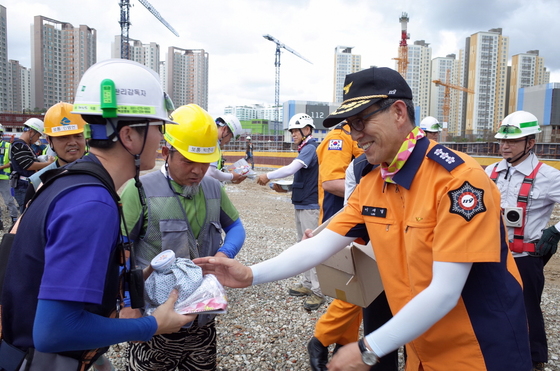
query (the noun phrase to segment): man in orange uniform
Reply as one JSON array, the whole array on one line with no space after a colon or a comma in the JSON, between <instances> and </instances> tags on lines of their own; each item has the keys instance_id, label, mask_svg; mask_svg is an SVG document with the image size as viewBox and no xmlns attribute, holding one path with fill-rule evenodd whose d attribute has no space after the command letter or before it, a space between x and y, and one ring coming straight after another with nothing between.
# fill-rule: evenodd
<instances>
[{"instance_id":1,"label":"man in orange uniform","mask_svg":"<svg viewBox=\"0 0 560 371\"><path fill-rule=\"evenodd\" d=\"M321 232L285 250L276 257L249 267L235 260L215 257L195 259L205 272L214 274L227 287L244 287L288 278L319 264L357 238L370 236L387 298L394 316L384 325L357 342L342 347L328 364L328 371L365 370L377 363L381 357L407 344L407 371L431 370L436 371L525 371L531 369L528 329L520 276L508 247L507 234L500 211L500 192L474 159L462 153L456 152L427 139L422 131L414 125L414 109L411 89L399 73L388 68L374 67L346 76L343 104L325 120L325 127L334 126L344 119L350 124L352 137L364 151L369 163L380 165L364 176L341 213Z\"/></svg>"},{"instance_id":2,"label":"man in orange uniform","mask_svg":"<svg viewBox=\"0 0 560 371\"><path fill-rule=\"evenodd\" d=\"M345 187L345 172L351 161L363 152L352 139L350 135L341 130L344 122L332 129L317 148L317 153L319 164L319 199L320 211L319 222L323 223L343 207ZM335 299L329 306L326 313L322 315L316 324L314 335L308 343L308 351L310 359L310 364L313 371L325 371L328 360L328 348L330 344L344 345L357 341L359 329L362 319L362 308L341 300Z\"/></svg>"}]
</instances>

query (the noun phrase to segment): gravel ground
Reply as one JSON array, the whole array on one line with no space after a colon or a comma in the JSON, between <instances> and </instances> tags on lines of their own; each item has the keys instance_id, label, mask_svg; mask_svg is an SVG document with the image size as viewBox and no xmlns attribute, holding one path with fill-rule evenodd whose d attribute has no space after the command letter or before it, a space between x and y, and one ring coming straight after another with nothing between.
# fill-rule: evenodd
<instances>
[{"instance_id":1,"label":"gravel ground","mask_svg":"<svg viewBox=\"0 0 560 371\"><path fill-rule=\"evenodd\" d=\"M306 348L307 342L313 333L315 322L326 311L327 305L314 312L307 312L302 305L303 299L287 295L287 288L296 283L298 279L292 278L286 280L243 289L228 289L229 308L228 313L217 318L218 340L218 371L310 370ZM247 179L243 184L226 186L227 193L238 209L247 231L247 238L244 246L237 258L247 266L277 255L296 241L293 206L290 201L290 194L279 194L266 187L258 186L254 180ZM550 358L546 371L560 371L560 257L555 255L547 267L547 282L543 298L543 307L548 334ZM118 370L123 370L121 357L126 345L122 344L113 347L109 354ZM560 219L560 208L552 215L555 220Z\"/></svg>"},{"instance_id":2,"label":"gravel ground","mask_svg":"<svg viewBox=\"0 0 560 371\"><path fill-rule=\"evenodd\" d=\"M228 289L229 308L228 313L217 317L218 339L218 371L265 370L310 370L306 348L306 344L313 333L315 322L326 310L326 305L313 312L304 311L302 304L303 299L287 295L287 288L298 281L294 278L244 289ZM289 194L279 194L266 187L258 186L254 180L247 179L243 184L225 186L228 194L238 209L247 231L246 243L237 258L247 266L274 256L296 242L293 207L290 202ZM543 308L548 333L550 360L546 368L549 371L560 371L560 258L557 253L547 267L547 282L543 298ZM114 345L107 355L118 370L124 370L123 356L125 351L126 344ZM554 211L553 220L560 220L560 211ZM10 225L4 214L4 225Z\"/></svg>"}]
</instances>

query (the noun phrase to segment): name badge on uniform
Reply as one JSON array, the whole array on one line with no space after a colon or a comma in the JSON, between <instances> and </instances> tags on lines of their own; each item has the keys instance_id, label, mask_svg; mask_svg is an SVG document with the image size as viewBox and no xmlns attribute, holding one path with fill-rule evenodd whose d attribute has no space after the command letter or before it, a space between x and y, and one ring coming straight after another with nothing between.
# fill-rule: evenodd
<instances>
[{"instance_id":1,"label":"name badge on uniform","mask_svg":"<svg viewBox=\"0 0 560 371\"><path fill-rule=\"evenodd\" d=\"M362 215L369 216L384 218L386 218L387 214L387 210L388 209L384 208L369 206L363 206L362 209Z\"/></svg>"}]
</instances>

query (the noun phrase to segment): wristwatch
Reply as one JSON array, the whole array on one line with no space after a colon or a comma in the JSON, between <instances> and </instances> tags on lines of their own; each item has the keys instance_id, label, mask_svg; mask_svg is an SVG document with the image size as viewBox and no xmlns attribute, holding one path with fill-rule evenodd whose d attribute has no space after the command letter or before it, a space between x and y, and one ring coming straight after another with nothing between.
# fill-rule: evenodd
<instances>
[{"instance_id":1,"label":"wristwatch","mask_svg":"<svg viewBox=\"0 0 560 371\"><path fill-rule=\"evenodd\" d=\"M376 353L368 349L365 344L362 338L358 342L359 349L362 354L362 360L366 365L371 366L372 366L379 362L379 358L376 354Z\"/></svg>"}]
</instances>

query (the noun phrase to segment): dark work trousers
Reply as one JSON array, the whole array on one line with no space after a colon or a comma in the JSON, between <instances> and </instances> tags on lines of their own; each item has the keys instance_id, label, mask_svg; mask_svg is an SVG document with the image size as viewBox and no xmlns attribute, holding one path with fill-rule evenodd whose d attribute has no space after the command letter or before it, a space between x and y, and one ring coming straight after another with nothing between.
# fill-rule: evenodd
<instances>
[{"instance_id":1,"label":"dark work trousers","mask_svg":"<svg viewBox=\"0 0 560 371\"><path fill-rule=\"evenodd\" d=\"M543 316L540 304L544 285L544 274L543 269L544 265L544 261L542 257L528 256L514 258L522 279L524 299L528 319L530 346L533 363L548 362L548 352L545 328Z\"/></svg>"},{"instance_id":2,"label":"dark work trousers","mask_svg":"<svg viewBox=\"0 0 560 371\"><path fill-rule=\"evenodd\" d=\"M363 309L363 313L364 335L367 335L380 327L393 317L388 304L384 290L369 306ZM398 371L398 349L380 358L379 363L371 367L370 371Z\"/></svg>"}]
</instances>

